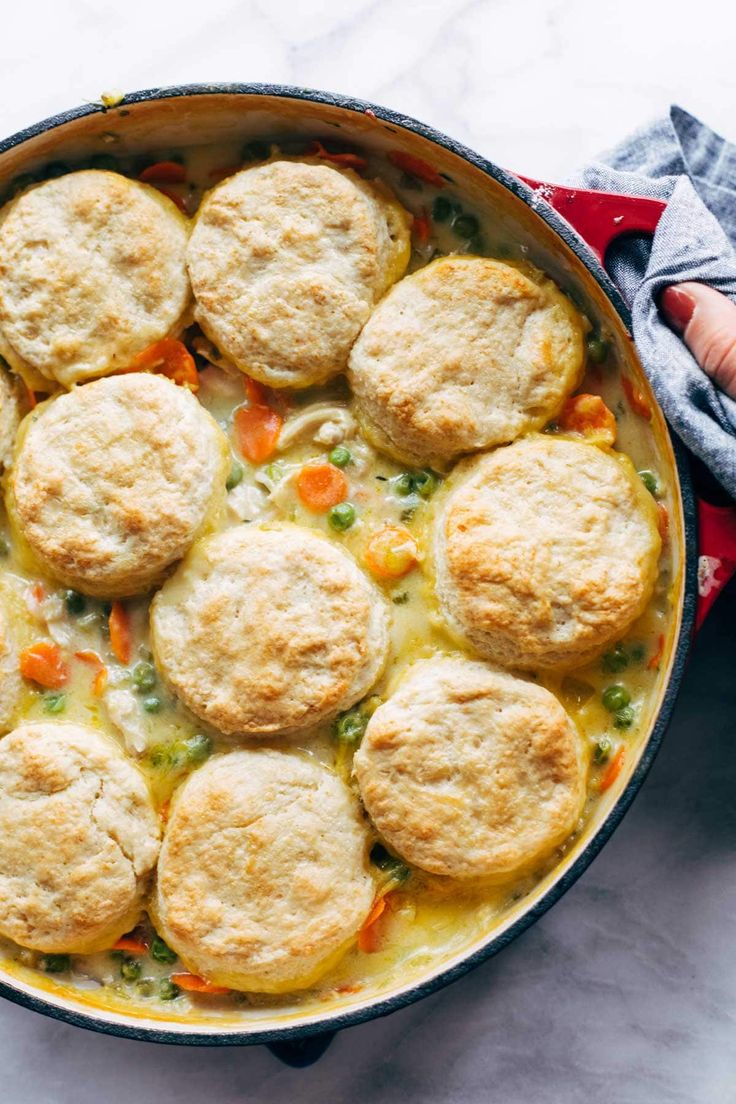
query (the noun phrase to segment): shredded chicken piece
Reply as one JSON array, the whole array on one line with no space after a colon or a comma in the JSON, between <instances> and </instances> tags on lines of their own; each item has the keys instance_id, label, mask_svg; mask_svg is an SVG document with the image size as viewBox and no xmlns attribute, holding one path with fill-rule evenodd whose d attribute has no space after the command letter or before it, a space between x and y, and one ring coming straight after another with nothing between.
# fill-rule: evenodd
<instances>
[{"instance_id":1,"label":"shredded chicken piece","mask_svg":"<svg viewBox=\"0 0 736 1104\"><path fill-rule=\"evenodd\" d=\"M217 366L211 365L199 373L200 391L200 399L218 399L237 404L243 401L244 395L242 375L234 376Z\"/></svg>"},{"instance_id":2,"label":"shredded chicken piece","mask_svg":"<svg viewBox=\"0 0 736 1104\"><path fill-rule=\"evenodd\" d=\"M145 750L148 743L148 737L137 697L128 689L108 689L103 697L110 721L118 730L124 739L126 748L130 754L141 755Z\"/></svg>"},{"instance_id":3,"label":"shredded chicken piece","mask_svg":"<svg viewBox=\"0 0 736 1104\"><path fill-rule=\"evenodd\" d=\"M249 522L263 516L268 511L269 495L258 486L241 483L229 492L227 502L228 513L235 519L244 522Z\"/></svg>"},{"instance_id":4,"label":"shredded chicken piece","mask_svg":"<svg viewBox=\"0 0 736 1104\"><path fill-rule=\"evenodd\" d=\"M315 403L285 423L279 435L278 447L280 451L286 450L300 438L310 433L314 442L333 446L354 435L357 430L357 423L347 408L330 402Z\"/></svg>"},{"instance_id":5,"label":"shredded chicken piece","mask_svg":"<svg viewBox=\"0 0 736 1104\"><path fill-rule=\"evenodd\" d=\"M28 587L24 595L26 607L33 618L45 628L51 638L62 647L68 647L74 638L74 633L67 617L64 602L59 596L46 596L39 598L32 587Z\"/></svg>"}]
</instances>

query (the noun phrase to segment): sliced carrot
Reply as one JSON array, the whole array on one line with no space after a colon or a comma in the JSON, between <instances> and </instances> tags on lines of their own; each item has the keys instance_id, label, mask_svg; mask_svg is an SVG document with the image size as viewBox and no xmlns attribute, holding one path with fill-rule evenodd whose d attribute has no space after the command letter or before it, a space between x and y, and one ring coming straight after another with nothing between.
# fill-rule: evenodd
<instances>
[{"instance_id":1,"label":"sliced carrot","mask_svg":"<svg viewBox=\"0 0 736 1104\"><path fill-rule=\"evenodd\" d=\"M623 766L625 755L625 747L621 746L607 768L599 783L599 791L604 792L613 784L619 775Z\"/></svg>"},{"instance_id":2,"label":"sliced carrot","mask_svg":"<svg viewBox=\"0 0 736 1104\"><path fill-rule=\"evenodd\" d=\"M419 243L424 245L428 241L430 233L430 221L426 209L423 208L421 213L413 217L413 231Z\"/></svg>"},{"instance_id":3,"label":"sliced carrot","mask_svg":"<svg viewBox=\"0 0 736 1104\"><path fill-rule=\"evenodd\" d=\"M587 438L590 442L610 446L616 441L616 420L614 415L599 396L594 394L580 394L569 398L566 402L558 419L558 425L563 432L579 434Z\"/></svg>"},{"instance_id":4,"label":"sliced carrot","mask_svg":"<svg viewBox=\"0 0 736 1104\"><path fill-rule=\"evenodd\" d=\"M308 509L316 513L325 513L347 498L349 487L347 479L340 469L329 463L312 463L302 468L296 480L296 487L299 498Z\"/></svg>"},{"instance_id":5,"label":"sliced carrot","mask_svg":"<svg viewBox=\"0 0 736 1104\"><path fill-rule=\"evenodd\" d=\"M397 167L409 175L420 179L439 188L443 188L447 182L431 165L419 158L401 151L389 151L388 156L389 160Z\"/></svg>"},{"instance_id":6,"label":"sliced carrot","mask_svg":"<svg viewBox=\"0 0 736 1104\"><path fill-rule=\"evenodd\" d=\"M367 167L367 160L363 157L352 152L333 153L325 149L320 141L316 140L312 144L310 152L322 159L360 171Z\"/></svg>"},{"instance_id":7,"label":"sliced carrot","mask_svg":"<svg viewBox=\"0 0 736 1104\"><path fill-rule=\"evenodd\" d=\"M358 948L365 953L375 953L379 948L379 931L377 925L386 908L386 894L376 900L358 934Z\"/></svg>"},{"instance_id":8,"label":"sliced carrot","mask_svg":"<svg viewBox=\"0 0 736 1104\"><path fill-rule=\"evenodd\" d=\"M107 683L108 670L106 666L99 655L95 652L90 650L81 651L75 652L75 657L96 669L92 684L92 692L95 697L101 697Z\"/></svg>"},{"instance_id":9,"label":"sliced carrot","mask_svg":"<svg viewBox=\"0 0 736 1104\"><path fill-rule=\"evenodd\" d=\"M240 407L235 411L234 425L238 446L241 453L251 463L261 463L269 459L275 451L283 422L281 415L267 405L258 404Z\"/></svg>"},{"instance_id":10,"label":"sliced carrot","mask_svg":"<svg viewBox=\"0 0 736 1104\"><path fill-rule=\"evenodd\" d=\"M113 946L113 950L123 951L135 955L145 955L148 950L147 944L140 938L134 935L126 935L119 938Z\"/></svg>"},{"instance_id":11,"label":"sliced carrot","mask_svg":"<svg viewBox=\"0 0 736 1104\"><path fill-rule=\"evenodd\" d=\"M622 376L621 381L623 389L632 411L643 418L647 419L651 419L652 415L651 407L640 389L634 385L630 379L626 376Z\"/></svg>"},{"instance_id":12,"label":"sliced carrot","mask_svg":"<svg viewBox=\"0 0 736 1104\"><path fill-rule=\"evenodd\" d=\"M31 585L31 593L35 602L40 605L46 599L46 590L43 583L36 581Z\"/></svg>"},{"instance_id":13,"label":"sliced carrot","mask_svg":"<svg viewBox=\"0 0 736 1104\"><path fill-rule=\"evenodd\" d=\"M108 621L110 637L110 642L113 653L120 663L126 665L130 663L132 652L132 633L128 614L121 601L114 601L111 610Z\"/></svg>"},{"instance_id":14,"label":"sliced carrot","mask_svg":"<svg viewBox=\"0 0 736 1104\"><path fill-rule=\"evenodd\" d=\"M260 405L267 406L271 406L269 391L265 385L249 376L244 376L244 387L248 402L252 406Z\"/></svg>"},{"instance_id":15,"label":"sliced carrot","mask_svg":"<svg viewBox=\"0 0 736 1104\"><path fill-rule=\"evenodd\" d=\"M216 985L197 975L186 973L171 974L171 981L184 991L203 994L218 995L226 994L230 992L229 988Z\"/></svg>"},{"instance_id":16,"label":"sliced carrot","mask_svg":"<svg viewBox=\"0 0 736 1104\"><path fill-rule=\"evenodd\" d=\"M188 212L184 198L172 189L162 184L154 184L152 185L161 193L171 200L184 215L188 215Z\"/></svg>"},{"instance_id":17,"label":"sliced carrot","mask_svg":"<svg viewBox=\"0 0 736 1104\"><path fill-rule=\"evenodd\" d=\"M58 689L67 683L69 676L68 668L62 656L61 650L56 643L49 641L40 641L21 651L19 659L19 668L23 677L49 689Z\"/></svg>"},{"instance_id":18,"label":"sliced carrot","mask_svg":"<svg viewBox=\"0 0 736 1104\"><path fill-rule=\"evenodd\" d=\"M417 543L408 531L401 527L388 525L374 534L367 545L365 556L366 563L372 573L381 578L399 578L407 574L417 563Z\"/></svg>"},{"instance_id":19,"label":"sliced carrot","mask_svg":"<svg viewBox=\"0 0 736 1104\"><path fill-rule=\"evenodd\" d=\"M163 338L147 347L135 357L127 372L146 371L164 375L180 386L184 386L196 393L199 388L199 379L194 359L186 347L181 341L171 338Z\"/></svg>"},{"instance_id":20,"label":"sliced carrot","mask_svg":"<svg viewBox=\"0 0 736 1104\"><path fill-rule=\"evenodd\" d=\"M664 652L665 638L664 634L660 634L658 638L657 646L656 650L649 659L646 665L648 669L654 669L658 668L661 662Z\"/></svg>"},{"instance_id":21,"label":"sliced carrot","mask_svg":"<svg viewBox=\"0 0 736 1104\"><path fill-rule=\"evenodd\" d=\"M163 160L147 166L139 175L139 180L149 183L182 183L186 181L186 167L178 162Z\"/></svg>"},{"instance_id":22,"label":"sliced carrot","mask_svg":"<svg viewBox=\"0 0 736 1104\"><path fill-rule=\"evenodd\" d=\"M35 391L29 386L25 380L21 380L25 395L27 404L30 410L34 409L37 404L37 399Z\"/></svg>"},{"instance_id":23,"label":"sliced carrot","mask_svg":"<svg viewBox=\"0 0 736 1104\"><path fill-rule=\"evenodd\" d=\"M659 532L663 542L667 541L669 534L669 513L666 506L663 503L659 502L657 503L658 525Z\"/></svg>"}]
</instances>

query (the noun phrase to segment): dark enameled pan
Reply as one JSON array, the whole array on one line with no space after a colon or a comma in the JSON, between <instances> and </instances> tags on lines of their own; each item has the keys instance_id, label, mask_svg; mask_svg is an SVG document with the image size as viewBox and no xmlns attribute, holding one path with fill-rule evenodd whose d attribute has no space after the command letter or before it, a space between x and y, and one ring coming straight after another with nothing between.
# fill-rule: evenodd
<instances>
[{"instance_id":1,"label":"dark enameled pan","mask_svg":"<svg viewBox=\"0 0 736 1104\"><path fill-rule=\"evenodd\" d=\"M652 408L652 428L658 439L674 501L670 523L675 566L673 587L675 623L667 643L657 707L650 728L581 836L550 875L486 935L421 975L397 982L375 997L347 994L341 1004L326 1009L265 1013L245 1019L149 1017L96 1007L89 994L72 995L45 977L33 983L0 966L0 993L17 1003L73 1024L134 1039L204 1045L268 1044L281 1058L294 1065L305 1065L320 1055L335 1031L391 1012L436 991L502 949L553 905L583 872L617 827L651 767L671 715L695 627L736 567L736 517L731 506L697 501L686 450L671 437L643 374L632 342L630 312L604 267L607 248L622 233L653 233L664 206L653 200L578 191L523 180L431 128L395 112L344 96L293 87L214 83L132 93L112 109L93 103L56 115L0 142L0 191L11 180L53 159L71 162L104 152L138 153L195 143L300 134L313 137L333 135L345 143L415 158L451 179L477 209L487 209L526 245L529 258L555 278L612 336L620 362L639 383Z\"/></svg>"}]
</instances>

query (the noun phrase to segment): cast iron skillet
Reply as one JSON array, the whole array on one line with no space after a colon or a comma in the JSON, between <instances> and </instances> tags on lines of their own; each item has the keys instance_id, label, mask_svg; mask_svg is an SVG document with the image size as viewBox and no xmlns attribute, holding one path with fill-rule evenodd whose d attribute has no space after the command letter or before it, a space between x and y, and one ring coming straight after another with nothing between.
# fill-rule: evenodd
<instances>
[{"instance_id":1,"label":"cast iron skillet","mask_svg":"<svg viewBox=\"0 0 736 1104\"><path fill-rule=\"evenodd\" d=\"M254 84L213 84L147 90L131 94L113 108L93 103L58 114L0 142L0 191L14 176L54 159L78 160L94 152L138 151L187 144L195 134L201 140L272 136L279 127L350 143L398 150L423 160L458 182L465 194L493 206L531 241L530 256L564 285L577 287L587 308L617 334L618 350L649 396L664 439L664 422L643 378L630 337L630 312L604 268L606 248L620 233L653 232L664 205L655 201L577 191L524 181L435 130L401 114L345 96L292 87ZM696 504L687 455L678 441L672 440L668 478L679 495L680 513L672 519L673 537L681 553L679 625L671 646L667 679L651 731L628 777L623 777L608 811L547 887L516 913L497 932L418 983L401 987L381 998L361 1001L336 1012L299 1016L279 1014L251 1025L224 1028L214 1020L186 1023L172 1018L146 1019L98 1009L48 988L27 983L7 972L0 972L0 994L21 1005L76 1025L129 1038L168 1043L227 1045L265 1043L289 1065L305 1066L319 1057L336 1031L391 1012L442 988L502 949L551 907L586 869L619 824L651 766L669 721L682 677L695 620L698 591L697 524L700 511L702 565L709 569L698 613L698 624L736 566L736 519L730 507Z\"/></svg>"}]
</instances>

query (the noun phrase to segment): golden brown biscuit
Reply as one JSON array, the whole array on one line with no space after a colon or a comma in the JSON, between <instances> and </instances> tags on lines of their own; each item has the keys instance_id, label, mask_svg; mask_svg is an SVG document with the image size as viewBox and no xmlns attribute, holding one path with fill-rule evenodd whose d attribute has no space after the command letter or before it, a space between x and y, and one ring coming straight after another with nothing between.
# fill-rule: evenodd
<instances>
[{"instance_id":1,"label":"golden brown biscuit","mask_svg":"<svg viewBox=\"0 0 736 1104\"><path fill-rule=\"evenodd\" d=\"M351 706L368 692L384 666L388 644L388 615L384 600L351 558L332 542L312 531L288 524L268 529L253 525L225 531L198 543L154 599L151 609L152 645L159 668L171 687L191 711L226 734L244 736L293 732L318 723Z\"/></svg>"},{"instance_id":2,"label":"golden brown biscuit","mask_svg":"<svg viewBox=\"0 0 736 1104\"><path fill-rule=\"evenodd\" d=\"M365 807L379 832L401 857L431 873L460 878L506 879L528 869L562 843L578 823L584 802L586 769L579 735L561 705L548 690L480 663L457 657L418 661L395 693L372 715L353 763Z\"/></svg>"},{"instance_id":3,"label":"golden brown biscuit","mask_svg":"<svg viewBox=\"0 0 736 1104\"><path fill-rule=\"evenodd\" d=\"M158 820L142 773L126 759L116 743L95 729L79 725L48 722L22 725L0 741L0 933L20 945L45 952L88 952L109 947L138 921L148 874L156 862L159 846Z\"/></svg>"},{"instance_id":4,"label":"golden brown biscuit","mask_svg":"<svg viewBox=\"0 0 736 1104\"><path fill-rule=\"evenodd\" d=\"M627 457L588 444L541 435L518 442L467 464L457 475L435 525L435 563L439 601L450 626L489 659L509 667L572 667L590 660L625 631L643 611L654 588L661 545L654 502Z\"/></svg>"},{"instance_id":5,"label":"golden brown biscuit","mask_svg":"<svg viewBox=\"0 0 736 1104\"><path fill-rule=\"evenodd\" d=\"M585 364L581 319L570 302L551 281L535 271L484 258L454 256L441 258L398 283L380 303L364 327L349 356L349 378L368 432L379 447L409 462L444 468L456 455L506 443L550 420L579 381Z\"/></svg>"},{"instance_id":6,"label":"golden brown biscuit","mask_svg":"<svg viewBox=\"0 0 736 1104\"><path fill-rule=\"evenodd\" d=\"M82 170L34 186L7 205L0 218L0 326L6 344L0 350L23 376L25 364L31 372L67 386L129 366L137 353L176 330L191 298L185 264L189 223L170 200L154 188L108 171Z\"/></svg>"},{"instance_id":7,"label":"golden brown biscuit","mask_svg":"<svg viewBox=\"0 0 736 1104\"><path fill-rule=\"evenodd\" d=\"M306 755L259 749L218 756L193 774L177 795L168 824L159 862L154 908L157 928L189 969L215 983L242 990L278 992L309 986L336 961L356 934L371 907L374 889L367 862L368 839L357 804L345 785L327 768Z\"/></svg>"},{"instance_id":8,"label":"golden brown biscuit","mask_svg":"<svg viewBox=\"0 0 736 1104\"><path fill-rule=\"evenodd\" d=\"M408 218L395 202L356 177L326 165L281 160L249 168L228 178L205 197L198 213L188 248L188 265L196 302L195 317L218 349L242 371L273 387L306 387L344 370L351 346L375 302L391 281L402 273L408 260Z\"/></svg>"},{"instance_id":9,"label":"golden brown biscuit","mask_svg":"<svg viewBox=\"0 0 736 1104\"><path fill-rule=\"evenodd\" d=\"M10 485L10 511L36 557L53 576L86 594L112 598L142 593L160 581L215 515L223 501L231 454L222 430L189 391L160 376L140 373L103 378L40 405L22 424Z\"/></svg>"}]
</instances>

